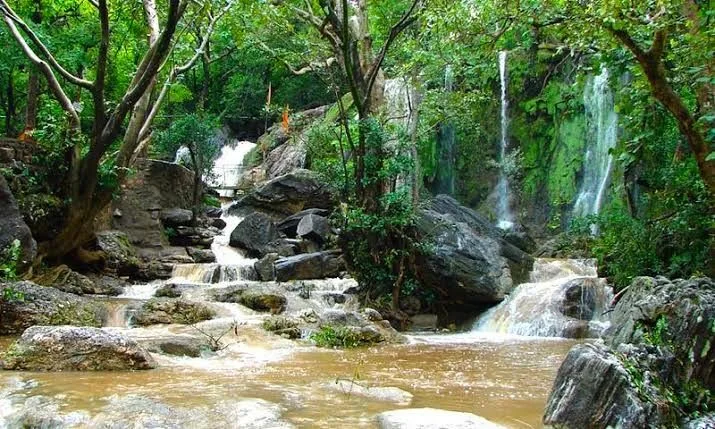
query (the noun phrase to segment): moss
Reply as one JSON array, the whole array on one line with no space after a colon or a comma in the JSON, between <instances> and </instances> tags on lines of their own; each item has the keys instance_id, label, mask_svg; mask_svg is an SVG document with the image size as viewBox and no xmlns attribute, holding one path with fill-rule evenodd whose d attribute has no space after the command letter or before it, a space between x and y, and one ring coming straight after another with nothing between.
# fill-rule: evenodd
<instances>
[{"instance_id":1,"label":"moss","mask_svg":"<svg viewBox=\"0 0 715 429\"><path fill-rule=\"evenodd\" d=\"M296 339L301 337L301 332L296 321L285 317L271 317L263 321L262 326L266 331L292 339Z\"/></svg>"},{"instance_id":2,"label":"moss","mask_svg":"<svg viewBox=\"0 0 715 429\"><path fill-rule=\"evenodd\" d=\"M101 327L102 323L100 315L100 309L92 305L72 304L69 303L58 307L56 311L43 316L43 324L55 326L64 325Z\"/></svg>"}]
</instances>

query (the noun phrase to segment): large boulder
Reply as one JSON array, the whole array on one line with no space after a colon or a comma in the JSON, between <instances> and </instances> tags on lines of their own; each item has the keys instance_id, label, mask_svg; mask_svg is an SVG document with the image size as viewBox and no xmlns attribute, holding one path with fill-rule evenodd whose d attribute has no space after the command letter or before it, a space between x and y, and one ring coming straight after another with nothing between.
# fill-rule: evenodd
<instances>
[{"instance_id":1,"label":"large boulder","mask_svg":"<svg viewBox=\"0 0 715 429\"><path fill-rule=\"evenodd\" d=\"M215 312L204 304L178 299L180 300L151 299L142 305L133 318L133 323L138 326L144 326L156 324L194 324L202 321L211 319L215 316Z\"/></svg>"},{"instance_id":2,"label":"large boulder","mask_svg":"<svg viewBox=\"0 0 715 429\"><path fill-rule=\"evenodd\" d=\"M97 371L153 369L157 366L151 355L133 340L116 333L94 328L67 326L34 326L27 329L5 354L3 360L3 368L7 370L54 371Z\"/></svg>"},{"instance_id":3,"label":"large boulder","mask_svg":"<svg viewBox=\"0 0 715 429\"><path fill-rule=\"evenodd\" d=\"M266 252L266 247L279 237L278 232L274 223L267 215L256 212L245 217L236 227L232 232L230 238L230 246L244 249L249 257L262 257Z\"/></svg>"},{"instance_id":4,"label":"large boulder","mask_svg":"<svg viewBox=\"0 0 715 429\"><path fill-rule=\"evenodd\" d=\"M115 272L119 275L133 276L139 271L140 262L138 258L136 250L131 243L127 234L121 231L110 230L100 232L96 234L96 242L97 246L105 255L105 268Z\"/></svg>"},{"instance_id":5,"label":"large boulder","mask_svg":"<svg viewBox=\"0 0 715 429\"><path fill-rule=\"evenodd\" d=\"M377 417L378 427L381 429L499 429L503 427L474 414L430 408L414 408L410 409L402 409L380 413Z\"/></svg>"},{"instance_id":6,"label":"large boulder","mask_svg":"<svg viewBox=\"0 0 715 429\"><path fill-rule=\"evenodd\" d=\"M102 326L103 321L106 317L106 311L96 303L72 294L62 292L55 288L40 286L30 282L25 281L12 283L0 283L0 335L8 335L19 334L29 327L35 325L55 325Z\"/></svg>"},{"instance_id":7,"label":"large boulder","mask_svg":"<svg viewBox=\"0 0 715 429\"><path fill-rule=\"evenodd\" d=\"M295 238L298 236L297 229L299 224L303 218L309 215L327 216L330 211L323 209L311 208L309 209L303 210L280 221L277 225L278 230L290 238Z\"/></svg>"},{"instance_id":8,"label":"large boulder","mask_svg":"<svg viewBox=\"0 0 715 429\"><path fill-rule=\"evenodd\" d=\"M715 341L715 283L709 278L670 281L664 278L639 277L634 279L612 311L611 328L606 332L605 345L577 346L570 352L559 371L547 405L544 422L561 428L599 427L609 425L626 428L657 427L661 424L673 427L690 414L712 408L715 401L704 392L715 390L715 351L712 346Z\"/></svg>"},{"instance_id":9,"label":"large boulder","mask_svg":"<svg viewBox=\"0 0 715 429\"><path fill-rule=\"evenodd\" d=\"M258 210L268 214L277 219L292 215L307 208L331 209L336 205L336 200L329 186L323 183L314 172L307 170L296 170L288 174L272 179L259 188L244 196L228 209L229 214L240 214Z\"/></svg>"},{"instance_id":10,"label":"large boulder","mask_svg":"<svg viewBox=\"0 0 715 429\"><path fill-rule=\"evenodd\" d=\"M345 265L340 252L334 251L324 251L287 257L276 260L274 263L275 276L277 281L282 282L293 280L306 280L338 277L345 269Z\"/></svg>"},{"instance_id":11,"label":"large boulder","mask_svg":"<svg viewBox=\"0 0 715 429\"><path fill-rule=\"evenodd\" d=\"M84 275L75 272L65 265L61 265L48 270L41 275L34 278L33 281L42 286L53 287L62 291L79 295L88 294L94 294L115 296L123 293L123 287L117 282L106 281L101 278L95 281Z\"/></svg>"},{"instance_id":12,"label":"large boulder","mask_svg":"<svg viewBox=\"0 0 715 429\"><path fill-rule=\"evenodd\" d=\"M331 229L329 221L324 217L314 214L308 214L301 219L296 230L298 236L315 242L322 245L327 241Z\"/></svg>"},{"instance_id":13,"label":"large boulder","mask_svg":"<svg viewBox=\"0 0 715 429\"><path fill-rule=\"evenodd\" d=\"M17 239L20 245L19 266L21 270L28 266L34 259L37 253L37 245L31 233L20 212L16 201L12 194L4 177L0 174L0 256L11 247Z\"/></svg>"},{"instance_id":14,"label":"large boulder","mask_svg":"<svg viewBox=\"0 0 715 429\"><path fill-rule=\"evenodd\" d=\"M185 226L189 226L193 219L193 211L186 209L178 208L173 208L165 209L160 212L160 218L164 226L169 227Z\"/></svg>"}]
</instances>

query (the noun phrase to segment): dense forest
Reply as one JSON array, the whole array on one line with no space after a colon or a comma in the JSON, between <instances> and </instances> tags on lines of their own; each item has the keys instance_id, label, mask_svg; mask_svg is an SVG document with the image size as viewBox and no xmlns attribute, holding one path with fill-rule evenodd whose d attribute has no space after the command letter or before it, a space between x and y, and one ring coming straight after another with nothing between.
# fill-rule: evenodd
<instances>
[{"instance_id":1,"label":"dense forest","mask_svg":"<svg viewBox=\"0 0 715 429\"><path fill-rule=\"evenodd\" d=\"M477 317L503 317L516 327L515 314L500 315L501 301L532 315L545 305L519 301L524 286L550 281L556 265L572 278L602 279L610 287L558 284L565 303L560 311L571 319L555 332L529 318L530 333L508 330L510 334L577 338L603 337L613 350L595 352L584 345L573 347L560 370L543 420L559 427L647 427L675 427L712 409L712 337L715 330L714 266L715 124L715 10L707 0L489 0L485 1L407 0L0 0L0 127L0 282L7 282L0 306L0 334L16 335L32 325L114 326L84 305L29 322L17 320L13 309L40 296L29 281L76 295L130 295L139 286L165 281L162 298L182 296L186 282L223 285L238 281L291 282L320 279L351 279L359 306L374 311L380 340L320 321L309 338L319 346L354 347L388 340L434 316L433 329L478 331L491 323ZM623 413L606 416L560 410L553 397L578 353L616 353L640 401L662 403L657 409L630 407L624 398L612 398ZM199 324L222 310L183 301L156 301L152 294L136 314L123 302L123 324L183 323L197 330L217 354L227 331L213 332ZM233 290L214 300L271 312L262 328L295 339L305 323L275 316L294 304L266 283L259 292ZM640 341L673 359L667 368L616 346ZM593 330L596 319L640 334ZM302 283L290 291L309 301L312 291ZM664 299L656 305L638 306L651 295ZM662 382L650 380L649 371L660 371ZM651 309L636 318L635 307ZM329 302L343 305L345 296Z\"/></svg>"}]
</instances>

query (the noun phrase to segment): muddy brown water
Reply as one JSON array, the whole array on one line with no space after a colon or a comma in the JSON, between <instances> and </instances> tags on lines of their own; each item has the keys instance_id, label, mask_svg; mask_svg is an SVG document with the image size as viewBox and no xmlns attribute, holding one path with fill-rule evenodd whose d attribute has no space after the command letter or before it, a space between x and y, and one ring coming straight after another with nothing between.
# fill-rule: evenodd
<instances>
[{"instance_id":1,"label":"muddy brown water","mask_svg":"<svg viewBox=\"0 0 715 429\"><path fill-rule=\"evenodd\" d=\"M350 380L364 387L397 387L415 395L409 407L429 407L473 413L508 427L516 428L541 427L542 412L559 364L575 341L457 334L411 337L411 344L348 350L330 350L299 346L291 349L265 350L266 360L262 362L245 362L257 359L254 354L241 357L242 343L235 344L230 354L209 358L159 358L160 368L149 371L125 372L42 373L0 372L0 386L16 378L35 382L21 393L28 396L42 395L57 400L63 412L80 411L95 414L111 400L112 395L139 394L171 406L192 407L206 406L226 398L261 398L280 405L284 408L283 418L300 428L375 428L375 414L408 406L358 396L342 389L329 386L339 379ZM2 338L0 346L4 349L12 339ZM230 365L243 359L243 365Z\"/></svg>"}]
</instances>

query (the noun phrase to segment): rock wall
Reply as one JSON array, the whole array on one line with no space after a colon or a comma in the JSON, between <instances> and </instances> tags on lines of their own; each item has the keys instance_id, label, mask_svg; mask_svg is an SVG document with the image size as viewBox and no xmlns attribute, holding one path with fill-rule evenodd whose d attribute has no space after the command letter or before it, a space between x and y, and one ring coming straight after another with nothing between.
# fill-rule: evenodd
<instances>
[{"instance_id":1,"label":"rock wall","mask_svg":"<svg viewBox=\"0 0 715 429\"><path fill-rule=\"evenodd\" d=\"M39 149L35 143L13 139L9 139L0 137L0 165L10 165L15 161L30 164L33 156Z\"/></svg>"}]
</instances>

